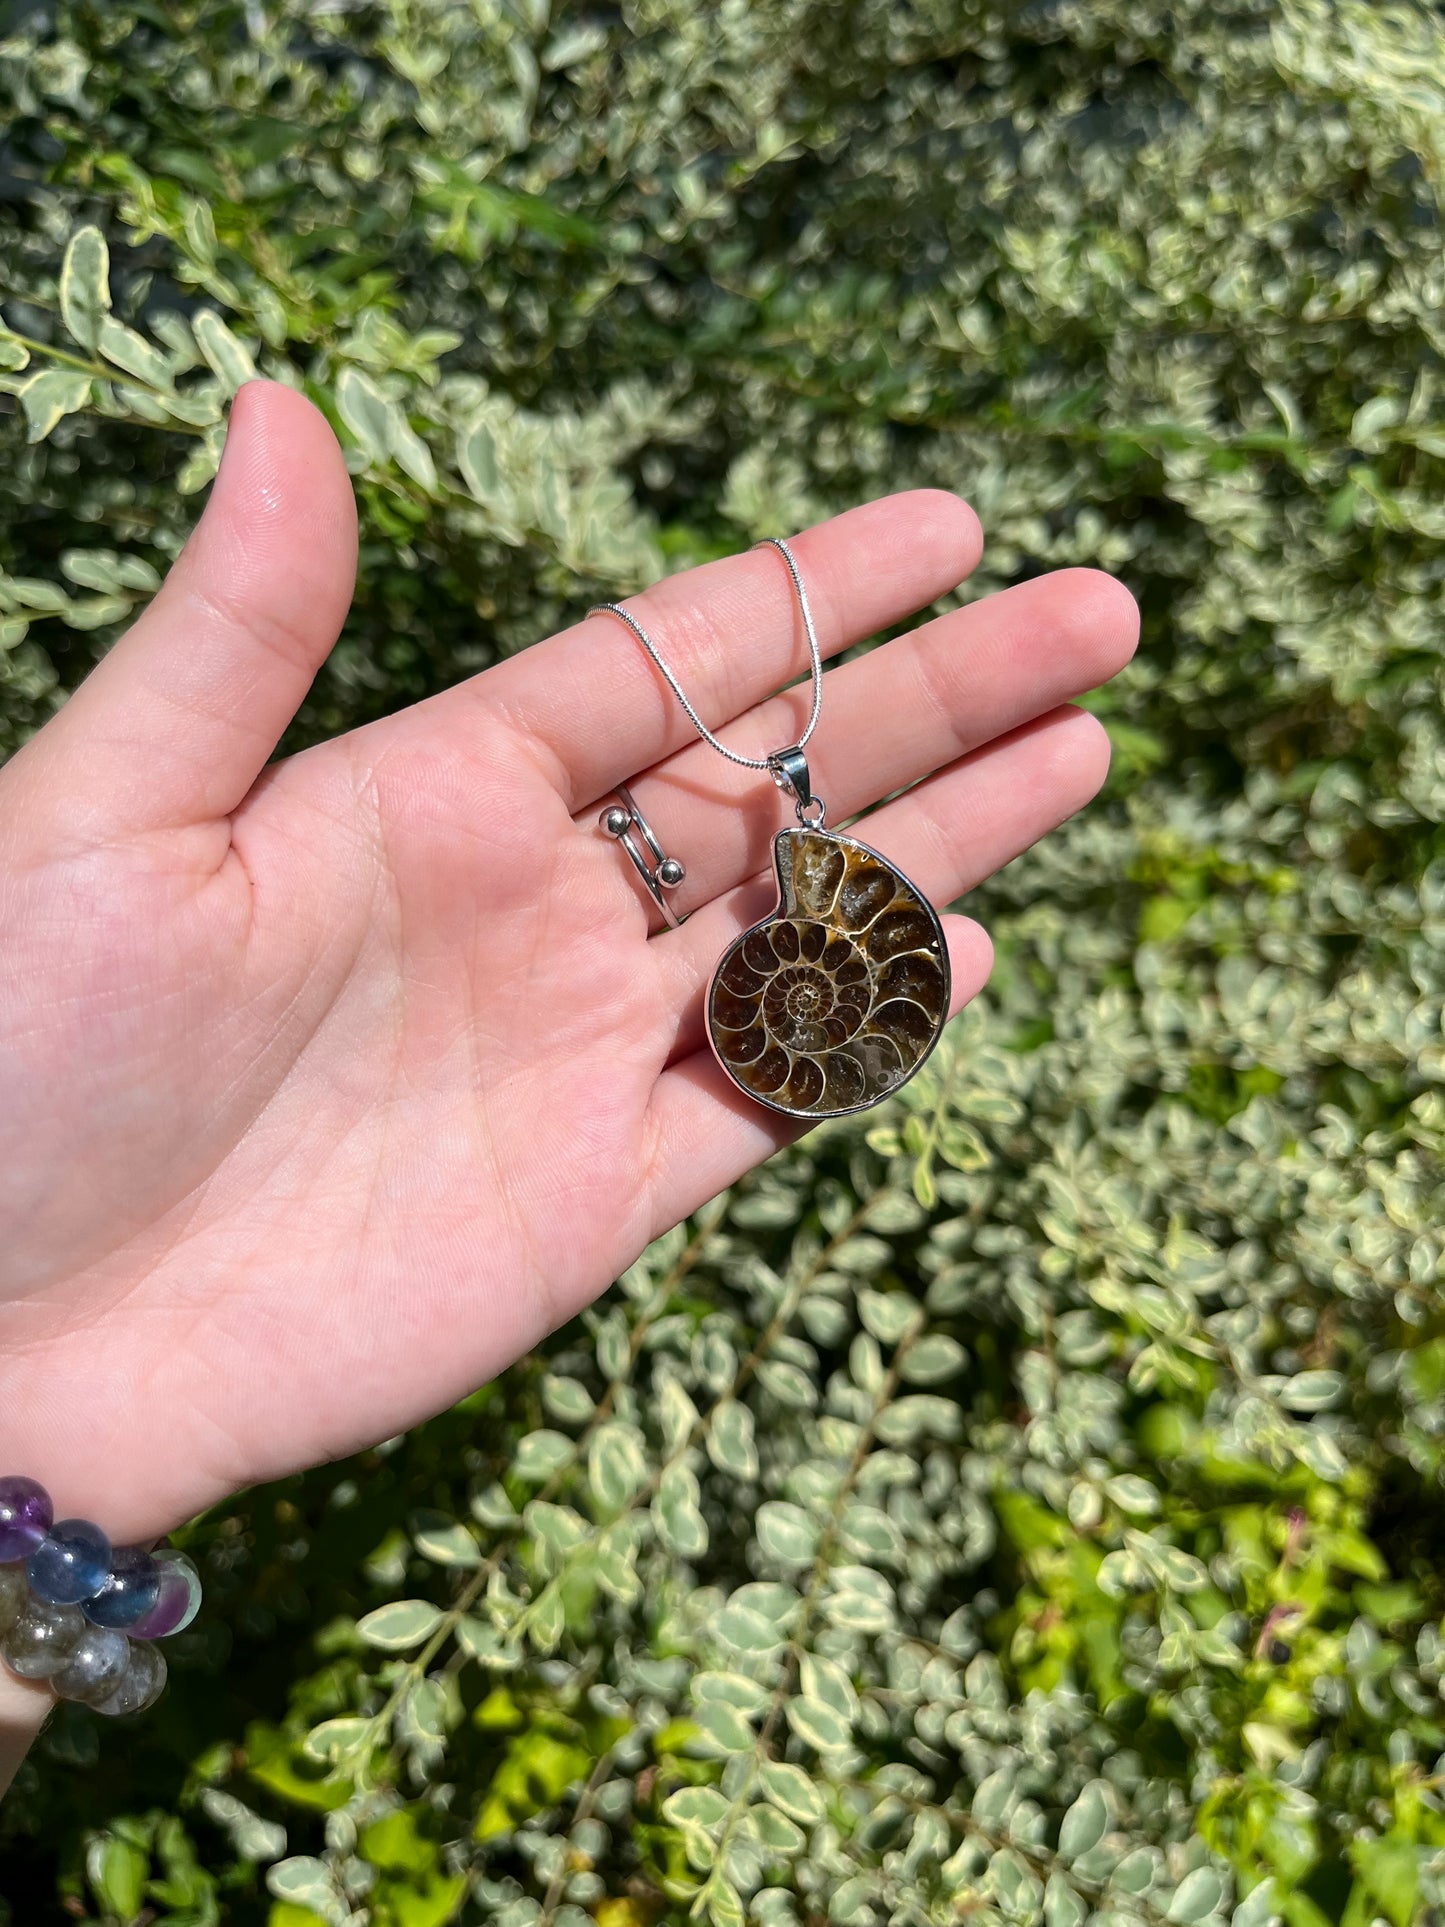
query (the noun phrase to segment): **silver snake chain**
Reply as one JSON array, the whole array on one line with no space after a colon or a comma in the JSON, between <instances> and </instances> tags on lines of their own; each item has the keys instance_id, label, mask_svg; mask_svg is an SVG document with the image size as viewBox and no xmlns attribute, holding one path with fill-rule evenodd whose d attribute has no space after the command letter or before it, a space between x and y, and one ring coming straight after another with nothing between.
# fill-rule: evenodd
<instances>
[{"instance_id":1,"label":"silver snake chain","mask_svg":"<svg viewBox=\"0 0 1445 1927\"><path fill-rule=\"evenodd\" d=\"M589 609L588 614L607 613L620 618L632 631L652 659L700 736L725 758L744 768L775 771L779 751L763 757L748 757L726 746L705 724L677 678L636 616L617 603L600 603ZM820 651L806 588L792 552L784 539L770 536L757 545L771 545L781 553L789 571L801 611L810 652L812 683L811 713L806 727L791 748L800 751L806 746L818 723L821 707L823 674Z\"/></svg>"}]
</instances>

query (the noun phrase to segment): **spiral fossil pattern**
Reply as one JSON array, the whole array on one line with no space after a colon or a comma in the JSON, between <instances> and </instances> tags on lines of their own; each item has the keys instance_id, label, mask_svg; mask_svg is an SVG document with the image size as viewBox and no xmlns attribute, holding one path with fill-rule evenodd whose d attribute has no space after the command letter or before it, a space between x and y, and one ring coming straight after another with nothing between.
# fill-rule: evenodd
<instances>
[{"instance_id":1,"label":"spiral fossil pattern","mask_svg":"<svg viewBox=\"0 0 1445 1927\"><path fill-rule=\"evenodd\" d=\"M716 1055L729 1076L750 1096L780 1112L816 1120L853 1111L882 1099L909 1077L932 1049L948 1013L949 969L942 929L933 907L882 856L853 840L810 828L782 830L774 845L781 899L775 913L737 938L718 964L709 995L709 1032Z\"/></svg>"}]
</instances>

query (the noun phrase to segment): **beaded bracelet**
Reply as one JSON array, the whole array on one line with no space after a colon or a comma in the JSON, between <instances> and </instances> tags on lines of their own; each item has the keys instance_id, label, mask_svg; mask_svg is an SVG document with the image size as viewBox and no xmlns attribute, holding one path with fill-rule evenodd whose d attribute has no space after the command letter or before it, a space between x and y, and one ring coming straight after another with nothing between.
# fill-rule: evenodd
<instances>
[{"instance_id":1,"label":"beaded bracelet","mask_svg":"<svg viewBox=\"0 0 1445 1927\"><path fill-rule=\"evenodd\" d=\"M81 1518L54 1522L51 1498L38 1482L22 1476L0 1477L0 1658L18 1677L45 1681L60 1698L81 1701L108 1717L140 1711L154 1703L166 1684L167 1663L153 1642L188 1626L200 1605L201 1587L194 1565L182 1554L168 1548L152 1554L139 1547L112 1547L102 1529Z\"/></svg>"}]
</instances>

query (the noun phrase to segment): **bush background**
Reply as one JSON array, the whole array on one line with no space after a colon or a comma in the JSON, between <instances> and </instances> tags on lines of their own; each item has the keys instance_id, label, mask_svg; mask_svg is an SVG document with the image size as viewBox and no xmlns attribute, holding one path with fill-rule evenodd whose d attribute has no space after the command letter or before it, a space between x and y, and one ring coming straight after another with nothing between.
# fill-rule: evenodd
<instances>
[{"instance_id":1,"label":"bush background","mask_svg":"<svg viewBox=\"0 0 1445 1927\"><path fill-rule=\"evenodd\" d=\"M663 1242L590 1313L458 1410L362 1459L251 1494L191 1529L209 1606L178 1646L173 1692L133 1733L57 1717L0 1818L13 1920L643 1927L662 1921L1213 1923L1406 1927L1445 1908L1440 1520L1445 1351L1441 1304L1445 744L1441 648L1443 26L1438 8L1341 0L716 0L566 6L538 0L117 0L0 8L0 446L0 747L40 725L173 558L215 464L227 396L253 366L307 389L348 446L364 523L354 617L293 732L297 744L418 697L551 629L590 600L889 489L936 483L968 494L990 538L971 596L1063 562L1119 571L1145 612L1140 659L1098 702L1117 752L1107 798L974 896L999 945L994 982L894 1108L818 1133Z\"/></svg>"}]
</instances>

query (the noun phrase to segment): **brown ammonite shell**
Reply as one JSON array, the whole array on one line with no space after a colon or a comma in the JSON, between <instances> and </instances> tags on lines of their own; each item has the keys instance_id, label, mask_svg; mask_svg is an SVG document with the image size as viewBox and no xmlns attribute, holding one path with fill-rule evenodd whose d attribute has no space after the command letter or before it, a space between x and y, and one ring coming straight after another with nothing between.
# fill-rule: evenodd
<instances>
[{"instance_id":1,"label":"brown ammonite shell","mask_svg":"<svg viewBox=\"0 0 1445 1927\"><path fill-rule=\"evenodd\" d=\"M851 1113L882 1100L913 1074L935 1045L949 1011L950 975L946 943L937 913L908 879L878 853L846 836L807 827L780 831L774 842L781 900L773 914L735 940L721 959L709 989L708 1026L712 1046L725 1072L748 1096L778 1112L812 1121Z\"/></svg>"}]
</instances>

